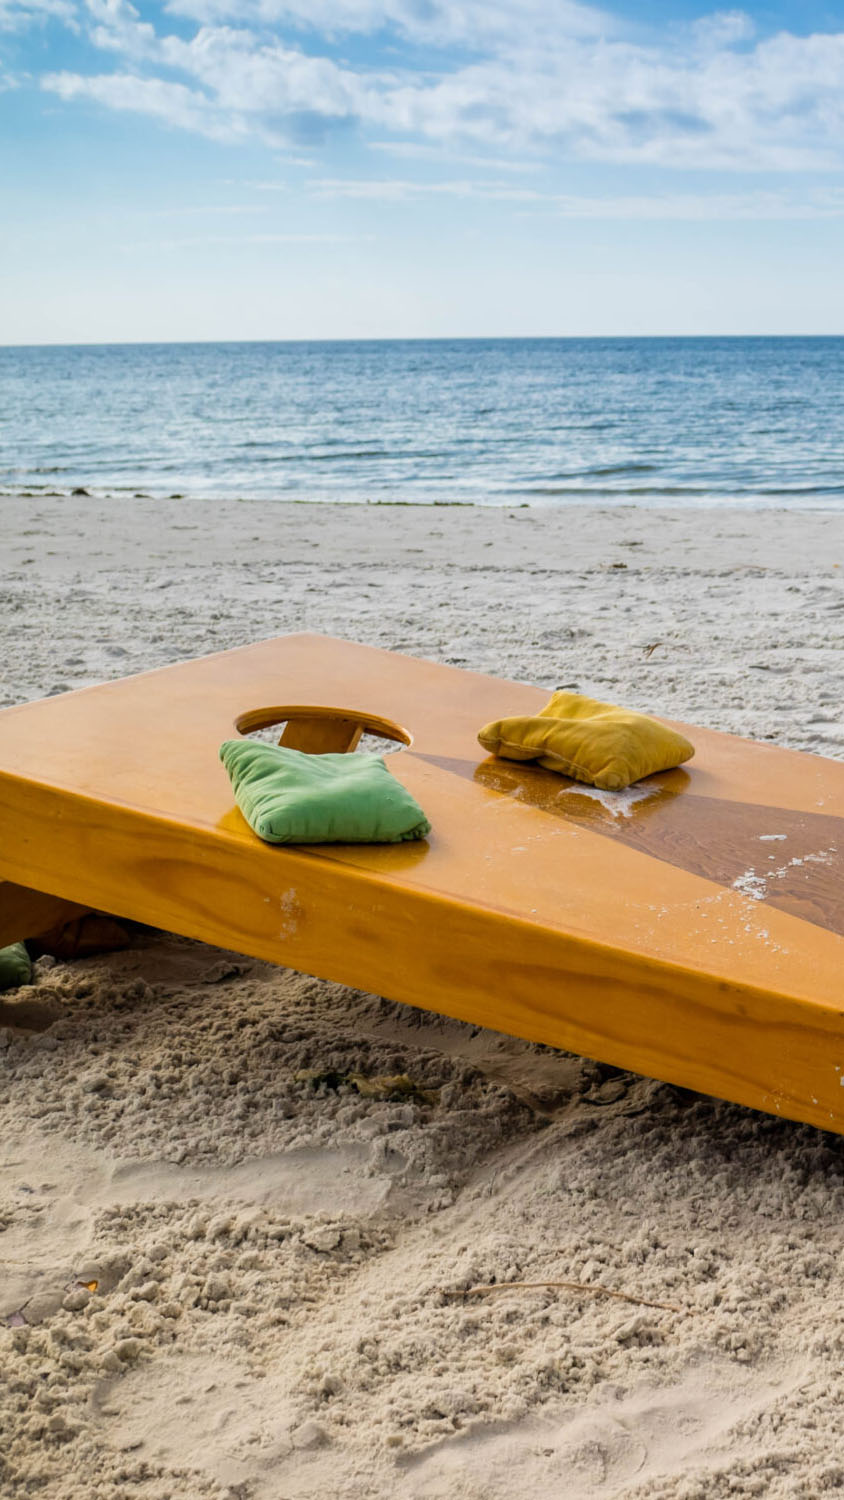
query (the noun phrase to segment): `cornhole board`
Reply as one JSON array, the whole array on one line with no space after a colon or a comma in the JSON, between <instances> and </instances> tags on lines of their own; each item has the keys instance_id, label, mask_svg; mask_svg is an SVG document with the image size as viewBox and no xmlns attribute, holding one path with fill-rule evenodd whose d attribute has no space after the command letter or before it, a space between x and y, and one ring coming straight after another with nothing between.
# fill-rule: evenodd
<instances>
[{"instance_id":1,"label":"cornhole board","mask_svg":"<svg viewBox=\"0 0 844 1500\"><path fill-rule=\"evenodd\" d=\"M315 635L292 635L0 712L0 945L30 935L67 912L96 908L446 1014L829 1129L844 1132L844 764L681 725L697 747L694 761L620 794L598 793L535 767L488 758L476 742L477 728L492 718L538 711L547 691ZM236 807L217 749L226 737L285 721L284 742L315 752L353 748L363 728L383 732L403 746L387 763L423 806L433 825L428 841L390 846L268 846L254 836Z\"/></svg>"}]
</instances>

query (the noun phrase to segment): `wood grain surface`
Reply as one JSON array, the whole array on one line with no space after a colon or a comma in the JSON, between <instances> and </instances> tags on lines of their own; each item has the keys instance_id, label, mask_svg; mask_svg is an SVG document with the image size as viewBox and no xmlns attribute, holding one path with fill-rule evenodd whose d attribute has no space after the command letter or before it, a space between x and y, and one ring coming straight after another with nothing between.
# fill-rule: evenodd
<instances>
[{"instance_id":1,"label":"wood grain surface","mask_svg":"<svg viewBox=\"0 0 844 1500\"><path fill-rule=\"evenodd\" d=\"M494 717L535 710L548 696L541 690L321 637L295 635L0 713L0 877L17 885L219 944L417 1005L844 1132L844 1024L841 832L844 811L843 765L680 725L696 746L696 760L613 802L544 771L490 760L476 743L477 728ZM429 840L412 846L269 847L253 836L236 807L216 750L248 713L272 703L325 708L357 724L362 713L393 722L411 743L387 762L422 804L434 826Z\"/></svg>"}]
</instances>

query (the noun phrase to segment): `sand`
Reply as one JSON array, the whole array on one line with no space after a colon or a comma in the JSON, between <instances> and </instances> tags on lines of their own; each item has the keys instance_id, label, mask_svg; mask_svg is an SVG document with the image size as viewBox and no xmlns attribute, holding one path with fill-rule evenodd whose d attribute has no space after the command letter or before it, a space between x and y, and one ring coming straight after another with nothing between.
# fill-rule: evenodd
<instances>
[{"instance_id":1,"label":"sand","mask_svg":"<svg viewBox=\"0 0 844 1500\"><path fill-rule=\"evenodd\" d=\"M358 1500L534 1500L714 1500L741 1495L810 1500L844 1491L844 1142L834 1137L161 933L136 932L126 951L75 962L39 961L34 982L0 1006L0 1112L6 1149L0 1177L0 1494L64 1500L316 1500L329 1495ZM843 753L844 520L830 513L365 507L137 502L130 512L81 497L0 500L6 542L0 574L0 703L4 705L293 629L311 628L552 687L562 682L664 714L838 757ZM621 1292L636 1302L549 1285L465 1295L469 1288L497 1282L577 1282ZM372 1079L407 1077L404 1093Z\"/></svg>"}]
</instances>

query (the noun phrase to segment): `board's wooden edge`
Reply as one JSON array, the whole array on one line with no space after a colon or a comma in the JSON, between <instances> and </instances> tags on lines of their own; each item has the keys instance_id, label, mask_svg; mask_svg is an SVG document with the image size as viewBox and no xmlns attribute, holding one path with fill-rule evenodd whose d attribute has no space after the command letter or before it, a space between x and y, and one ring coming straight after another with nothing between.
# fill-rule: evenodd
<instances>
[{"instance_id":1,"label":"board's wooden edge","mask_svg":"<svg viewBox=\"0 0 844 1500\"><path fill-rule=\"evenodd\" d=\"M585 951L622 955L637 967L653 963L662 971L702 980L709 985L734 985L765 998L774 993L769 985L753 985L744 980L735 981L715 963L686 965L674 959L663 959L625 942L614 944L588 934L550 924L546 915L533 919L489 894L473 899L428 883L418 873L425 846L421 843L380 846L390 856L399 850L415 862L406 881L396 880L396 870L385 870L356 857L356 850L372 850L372 845L267 845L253 833L234 804L223 823L191 817L188 822L113 796L106 802L73 789L20 777L0 770L0 851L3 847L4 816L12 827L18 818L33 828L38 817L58 827L76 822L79 828L103 831L131 839L136 832L185 842L199 861L224 864L245 859L276 877L285 861L294 860L294 873L307 861L318 870L334 868L349 885L380 895L390 889L400 898L426 897L449 908L485 913L493 921L509 920L522 923L527 932L545 932L576 943ZM57 845L47 832L43 841L47 856L36 869L11 854L6 861L0 852L0 879L27 881L32 887L76 901L79 875L75 869L69 897L67 883L55 884ZM811 994L781 989L786 1001L836 1012L837 1007ZM733 890L694 871L699 900L708 891L719 898ZM114 906L110 886L107 899L85 901L87 909L94 908L129 918L136 914ZM665 861L648 851L630 850L640 860L659 867ZM777 913L791 923L804 921L784 911ZM168 925L142 916L137 919L161 926ZM221 939L207 936L204 940L221 944ZM602 834L589 829L590 836L600 838Z\"/></svg>"},{"instance_id":2,"label":"board's wooden edge","mask_svg":"<svg viewBox=\"0 0 844 1500\"><path fill-rule=\"evenodd\" d=\"M368 871L297 850L257 851L250 839L227 842L223 850L179 823L63 794L16 796L13 811L5 804L0 782L0 876L90 906L513 1035L563 1048L723 1098L844 1133L844 1012L835 1007L693 972L677 964L634 955L416 886L395 888ZM11 820L27 832L12 853L1 837Z\"/></svg>"}]
</instances>

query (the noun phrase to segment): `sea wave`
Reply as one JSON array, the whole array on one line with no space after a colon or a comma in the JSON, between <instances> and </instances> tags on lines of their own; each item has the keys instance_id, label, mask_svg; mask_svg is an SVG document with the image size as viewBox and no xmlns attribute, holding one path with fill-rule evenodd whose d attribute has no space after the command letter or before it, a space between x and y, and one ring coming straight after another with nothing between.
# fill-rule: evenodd
<instances>
[{"instance_id":1,"label":"sea wave","mask_svg":"<svg viewBox=\"0 0 844 1500\"><path fill-rule=\"evenodd\" d=\"M399 503L466 502L480 505L671 504L728 503L841 506L844 495L844 339L512 340L124 346L0 348L0 487L4 492L69 493L79 488L126 503L134 495Z\"/></svg>"}]
</instances>

